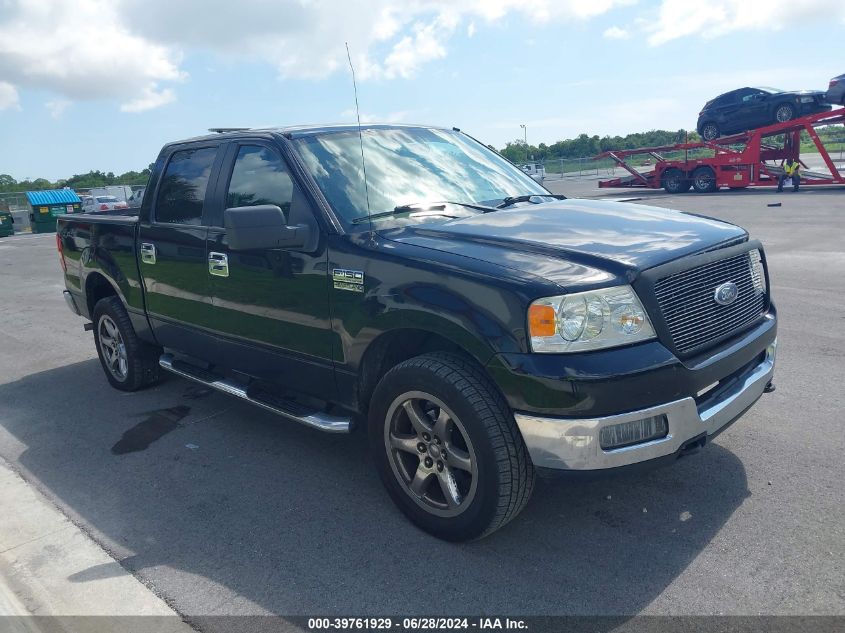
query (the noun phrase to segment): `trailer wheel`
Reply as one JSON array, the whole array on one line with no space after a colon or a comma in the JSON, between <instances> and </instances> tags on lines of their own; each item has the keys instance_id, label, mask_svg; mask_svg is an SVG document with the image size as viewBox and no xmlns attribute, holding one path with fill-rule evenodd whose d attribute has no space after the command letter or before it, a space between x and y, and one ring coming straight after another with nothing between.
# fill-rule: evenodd
<instances>
[{"instance_id":1,"label":"trailer wheel","mask_svg":"<svg viewBox=\"0 0 845 633\"><path fill-rule=\"evenodd\" d=\"M689 190L692 184L683 171L677 168L670 168L663 172L662 181L663 187L667 193L675 194L679 193L683 193Z\"/></svg>"},{"instance_id":2,"label":"trailer wheel","mask_svg":"<svg viewBox=\"0 0 845 633\"><path fill-rule=\"evenodd\" d=\"M711 121L704 124L702 128L702 136L705 141L710 141L714 140L720 136L721 132L717 124Z\"/></svg>"},{"instance_id":3,"label":"trailer wheel","mask_svg":"<svg viewBox=\"0 0 845 633\"><path fill-rule=\"evenodd\" d=\"M700 166L692 173L692 186L697 193L709 193L717 191L718 187L716 181L715 173L711 167L707 166Z\"/></svg>"},{"instance_id":4,"label":"trailer wheel","mask_svg":"<svg viewBox=\"0 0 845 633\"><path fill-rule=\"evenodd\" d=\"M793 105L788 103L783 103L777 107L775 114L775 118L777 122L784 122L792 120L795 116L796 113Z\"/></svg>"}]
</instances>

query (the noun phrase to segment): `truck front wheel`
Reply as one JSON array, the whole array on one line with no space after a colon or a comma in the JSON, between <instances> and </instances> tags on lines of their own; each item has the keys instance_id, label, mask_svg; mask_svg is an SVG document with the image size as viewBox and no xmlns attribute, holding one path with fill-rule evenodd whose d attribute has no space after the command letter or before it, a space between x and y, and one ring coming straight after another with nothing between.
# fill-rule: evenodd
<instances>
[{"instance_id":1,"label":"truck front wheel","mask_svg":"<svg viewBox=\"0 0 845 633\"><path fill-rule=\"evenodd\" d=\"M125 391L135 391L158 381L160 374L160 368L158 364L161 349L144 342L136 334L124 306L118 297L111 296L102 299L96 303L93 313L95 343L100 361L106 376L111 385L117 389Z\"/></svg>"},{"instance_id":2,"label":"truck front wheel","mask_svg":"<svg viewBox=\"0 0 845 633\"><path fill-rule=\"evenodd\" d=\"M689 190L692 184L689 178L687 178L683 171L677 168L669 168L663 173L662 180L665 191L672 194L683 193Z\"/></svg>"},{"instance_id":3,"label":"truck front wheel","mask_svg":"<svg viewBox=\"0 0 845 633\"><path fill-rule=\"evenodd\" d=\"M369 416L369 443L379 474L391 497L406 516L421 529L445 540L463 541L482 537L503 526L520 512L529 499L534 483L534 468L508 405L481 369L468 359L453 354L430 353L404 361L386 373L373 394Z\"/></svg>"},{"instance_id":4,"label":"truck front wheel","mask_svg":"<svg viewBox=\"0 0 845 633\"><path fill-rule=\"evenodd\" d=\"M702 136L705 141L711 141L716 139L722 134L718 126L715 122L706 122L702 128Z\"/></svg>"}]
</instances>

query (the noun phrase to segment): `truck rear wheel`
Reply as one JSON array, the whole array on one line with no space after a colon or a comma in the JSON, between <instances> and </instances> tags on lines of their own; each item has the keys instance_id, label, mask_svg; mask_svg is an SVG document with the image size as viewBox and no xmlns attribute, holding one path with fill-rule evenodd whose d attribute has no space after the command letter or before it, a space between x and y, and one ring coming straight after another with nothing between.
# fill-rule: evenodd
<instances>
[{"instance_id":1,"label":"truck rear wheel","mask_svg":"<svg viewBox=\"0 0 845 633\"><path fill-rule=\"evenodd\" d=\"M693 171L692 178L692 186L697 193L708 193L717 191L718 187L716 181L715 173L711 167L707 166L700 166Z\"/></svg>"},{"instance_id":2,"label":"truck rear wheel","mask_svg":"<svg viewBox=\"0 0 845 633\"><path fill-rule=\"evenodd\" d=\"M135 332L125 308L117 296L109 296L98 301L93 312L94 332L95 342L99 358L105 374L111 385L117 389L125 391L135 391L159 381L160 369L158 361L162 349L142 341Z\"/></svg>"},{"instance_id":3,"label":"truck rear wheel","mask_svg":"<svg viewBox=\"0 0 845 633\"><path fill-rule=\"evenodd\" d=\"M471 361L455 354L430 353L402 362L386 373L372 395L369 417L369 443L379 474L391 497L403 513L417 526L439 538L451 541L464 541L486 536L512 520L525 506L533 488L535 472L523 440L507 403L480 368Z\"/></svg>"}]
</instances>

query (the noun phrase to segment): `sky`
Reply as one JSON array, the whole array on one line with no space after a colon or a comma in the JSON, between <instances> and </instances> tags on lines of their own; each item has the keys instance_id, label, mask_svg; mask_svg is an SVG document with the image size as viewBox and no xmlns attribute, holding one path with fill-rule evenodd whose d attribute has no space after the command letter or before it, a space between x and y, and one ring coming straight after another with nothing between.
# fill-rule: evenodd
<instances>
[{"instance_id":1,"label":"sky","mask_svg":"<svg viewBox=\"0 0 845 633\"><path fill-rule=\"evenodd\" d=\"M526 134L530 144L551 143L583 133L604 136L658 129L694 129L701 106L716 94L747 85L766 85L794 89L826 89L830 78L844 72L845 0L283 0L0 0L0 171L19 179L43 177L53 180L96 169L118 173L147 167L165 142L202 134L210 127L256 127L355 121L355 105L345 43L349 44L357 79L362 120L455 126L498 148Z\"/></svg>"}]
</instances>

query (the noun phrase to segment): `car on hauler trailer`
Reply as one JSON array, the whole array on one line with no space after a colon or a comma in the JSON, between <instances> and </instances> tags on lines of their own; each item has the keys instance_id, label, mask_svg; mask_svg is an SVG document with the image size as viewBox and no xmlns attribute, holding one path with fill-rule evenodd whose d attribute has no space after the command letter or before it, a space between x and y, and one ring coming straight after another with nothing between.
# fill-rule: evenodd
<instances>
[{"instance_id":1,"label":"car on hauler trailer","mask_svg":"<svg viewBox=\"0 0 845 633\"><path fill-rule=\"evenodd\" d=\"M821 91L782 91L777 89L764 87L757 88L745 87L721 95L707 102L699 114L696 130L704 141L710 141L722 136L741 132L776 123L789 121L805 115L828 111L831 107L825 103L825 93Z\"/></svg>"},{"instance_id":2,"label":"car on hauler trailer","mask_svg":"<svg viewBox=\"0 0 845 633\"><path fill-rule=\"evenodd\" d=\"M323 431L343 433L364 420L374 461L390 497L417 526L445 540L468 540L489 534L516 516L530 498L536 472L615 471L633 465L667 462L703 445L752 406L771 384L775 362L776 324L763 248L739 227L712 219L644 206L556 197L513 165L458 129L373 124L364 126L239 129L165 145L155 163L138 217L61 216L56 237L70 309L93 322L94 341L106 378L117 389L132 391L154 383L165 369Z\"/></svg>"}]
</instances>

